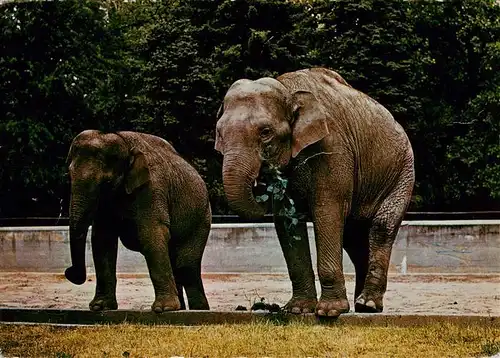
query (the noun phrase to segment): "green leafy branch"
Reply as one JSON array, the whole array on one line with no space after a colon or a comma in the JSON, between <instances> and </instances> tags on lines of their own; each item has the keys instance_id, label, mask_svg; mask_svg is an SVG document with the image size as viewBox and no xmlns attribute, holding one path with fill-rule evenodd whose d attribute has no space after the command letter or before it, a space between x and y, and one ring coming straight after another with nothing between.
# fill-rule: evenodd
<instances>
[{"instance_id":1,"label":"green leafy branch","mask_svg":"<svg viewBox=\"0 0 500 358\"><path fill-rule=\"evenodd\" d=\"M292 237L296 240L300 240L302 238L296 232L300 217L295 206L294 200L288 196L286 192L288 184L288 179L284 177L282 172L275 166L271 165L265 167L262 172L262 178L267 186L266 193L256 197L256 201L260 203L263 202L267 202L270 198L274 209L277 205L279 208L277 215L284 216L287 223L286 227L291 237Z\"/></svg>"}]
</instances>

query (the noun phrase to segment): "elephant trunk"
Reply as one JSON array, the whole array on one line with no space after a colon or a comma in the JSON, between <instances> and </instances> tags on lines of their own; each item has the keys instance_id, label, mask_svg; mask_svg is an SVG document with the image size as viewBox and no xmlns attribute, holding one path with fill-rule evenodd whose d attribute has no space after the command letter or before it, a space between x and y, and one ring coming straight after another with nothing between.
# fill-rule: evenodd
<instances>
[{"instance_id":1,"label":"elephant trunk","mask_svg":"<svg viewBox=\"0 0 500 358\"><path fill-rule=\"evenodd\" d=\"M86 250L86 240L93 213L96 205L96 194L89 195L89 190L79 188L78 185L72 185L72 193L70 203L70 228L69 232L70 238L70 250L72 266L66 269L65 274L66 278L71 282L77 285L83 284L86 280L86 264L85 260Z\"/></svg>"},{"instance_id":2,"label":"elephant trunk","mask_svg":"<svg viewBox=\"0 0 500 358\"><path fill-rule=\"evenodd\" d=\"M261 163L257 155L236 153L235 151L224 155L223 168L223 177L224 189L230 208L239 215L246 218L259 218L265 215L265 208L258 204L254 197L252 190L253 184L256 180L259 174Z\"/></svg>"}]
</instances>

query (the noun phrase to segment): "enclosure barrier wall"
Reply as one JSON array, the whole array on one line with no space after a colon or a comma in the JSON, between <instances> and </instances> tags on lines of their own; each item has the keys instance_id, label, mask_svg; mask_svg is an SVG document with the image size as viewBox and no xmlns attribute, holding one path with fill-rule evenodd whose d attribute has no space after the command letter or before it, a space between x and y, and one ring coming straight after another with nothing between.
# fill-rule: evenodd
<instances>
[{"instance_id":1,"label":"enclosure barrier wall","mask_svg":"<svg viewBox=\"0 0 500 358\"><path fill-rule=\"evenodd\" d=\"M404 221L400 229L392 251L390 272L402 274L421 273L465 274L477 274L500 273L500 220L463 220L433 221ZM272 273L287 273L286 267L273 224L269 223L233 223L229 224L213 224L203 259L202 268L203 272ZM0 271L7 272L17 271L63 273L65 268L70 265L68 226L55 226L53 227L0 227ZM120 242L118 257L117 271L121 273L147 273L146 264L142 254L126 250ZM316 264L316 254L312 224L308 223L309 237L314 267ZM87 265L89 274L94 272L91 250L90 231L87 243ZM354 268L348 257L344 252L344 273L354 273Z\"/></svg>"}]
</instances>

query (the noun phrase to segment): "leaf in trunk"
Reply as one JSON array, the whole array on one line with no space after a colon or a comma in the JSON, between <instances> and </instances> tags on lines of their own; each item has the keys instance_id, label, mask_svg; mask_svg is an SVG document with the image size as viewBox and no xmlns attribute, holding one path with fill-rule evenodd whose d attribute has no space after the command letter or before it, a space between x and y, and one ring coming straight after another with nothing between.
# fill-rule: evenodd
<instances>
[{"instance_id":1,"label":"leaf in trunk","mask_svg":"<svg viewBox=\"0 0 500 358\"><path fill-rule=\"evenodd\" d=\"M269 198L270 197L266 194L264 194L256 197L256 201L259 203L262 202L266 202Z\"/></svg>"}]
</instances>

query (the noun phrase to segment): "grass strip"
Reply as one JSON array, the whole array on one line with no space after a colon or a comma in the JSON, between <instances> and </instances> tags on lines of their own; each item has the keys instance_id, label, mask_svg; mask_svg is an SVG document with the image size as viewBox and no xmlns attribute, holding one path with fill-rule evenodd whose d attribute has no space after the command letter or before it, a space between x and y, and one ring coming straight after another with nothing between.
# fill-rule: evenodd
<instances>
[{"instance_id":1,"label":"grass strip","mask_svg":"<svg viewBox=\"0 0 500 358\"><path fill-rule=\"evenodd\" d=\"M85 327L61 327L38 325L0 325L0 350L5 357L55 357L59 358L80 357L346 357L477 357L492 356L500 351L500 328L475 325L466 326L449 323L442 323L416 327L331 326L314 326L295 323L284 325L277 325L270 323L233 324L183 327L122 324Z\"/></svg>"}]
</instances>

